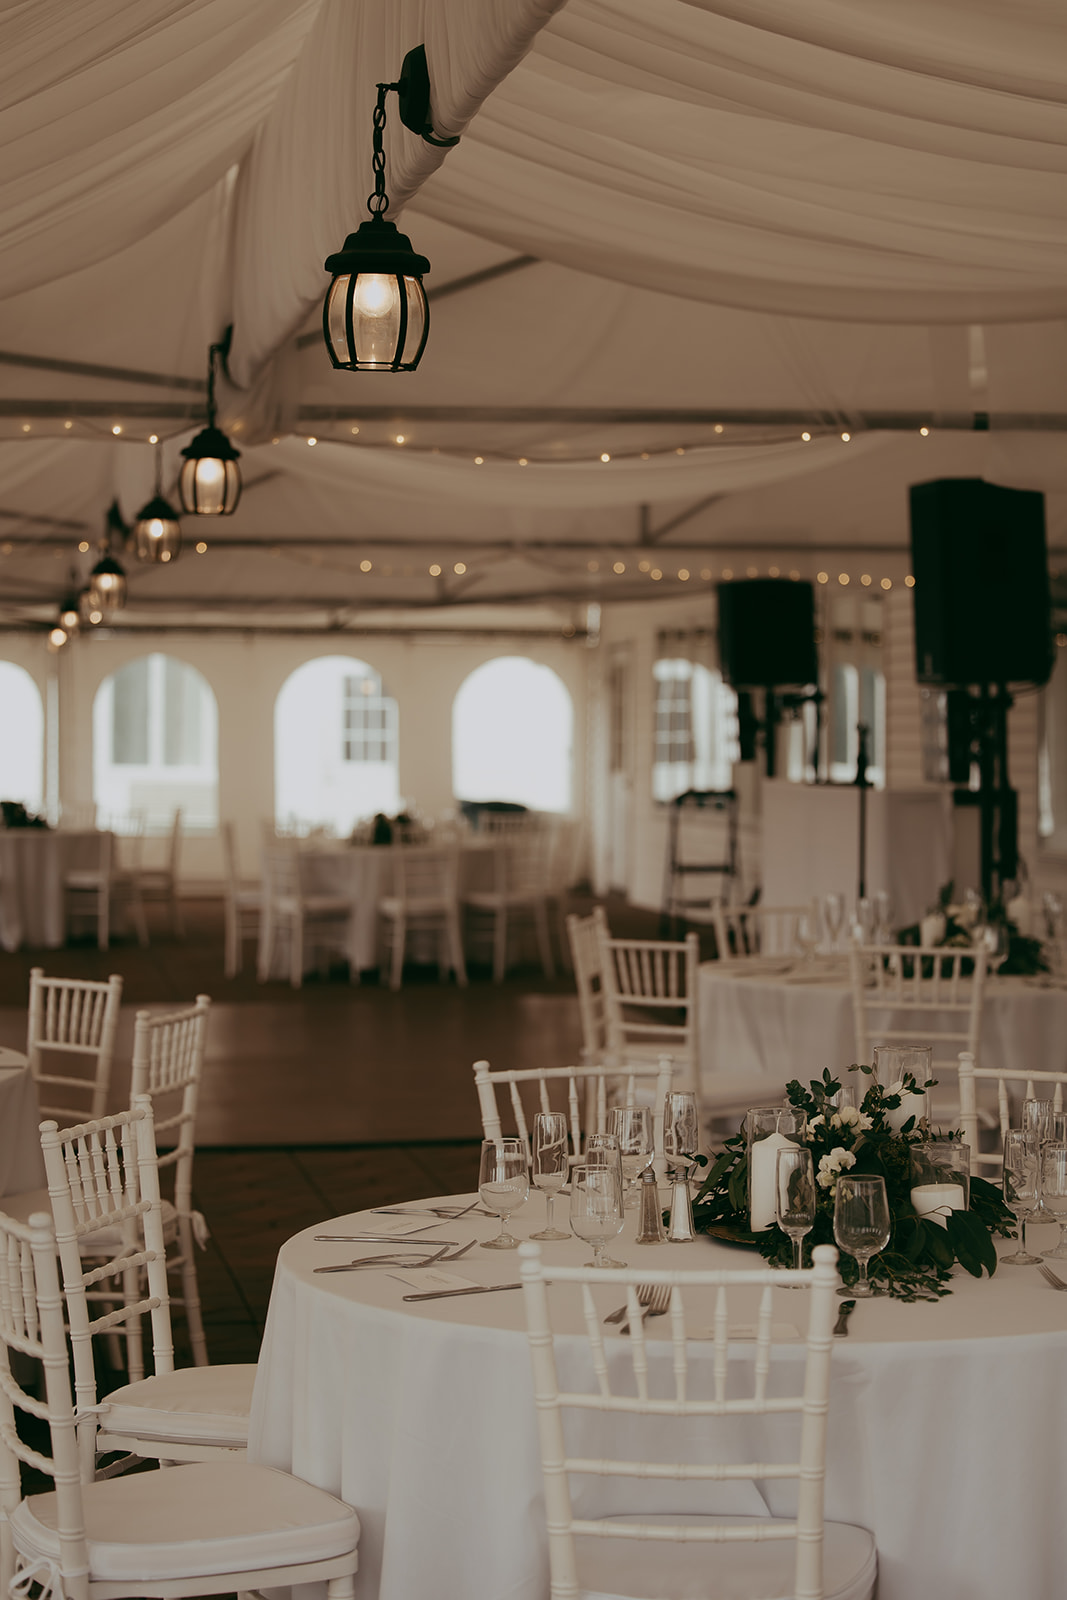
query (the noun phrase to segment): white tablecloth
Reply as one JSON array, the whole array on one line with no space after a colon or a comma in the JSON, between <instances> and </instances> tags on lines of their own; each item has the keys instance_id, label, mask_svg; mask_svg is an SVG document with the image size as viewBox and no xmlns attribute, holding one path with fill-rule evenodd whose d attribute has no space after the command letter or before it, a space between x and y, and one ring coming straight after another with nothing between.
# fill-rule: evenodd
<instances>
[{"instance_id":1,"label":"white tablecloth","mask_svg":"<svg viewBox=\"0 0 1067 1600\"><path fill-rule=\"evenodd\" d=\"M249 1455L326 1488L359 1509L363 1531L355 1590L360 1600L544 1600L548 1587L541 1477L521 1291L404 1305L405 1288L382 1271L316 1276L312 1268L370 1253L371 1245L313 1243L313 1234L370 1231L382 1220L365 1213L319 1225L289 1240L279 1255L253 1401ZM1067 1297L1045 1286L1034 1269L1003 1268L992 1281L957 1277L953 1295L933 1305L878 1300L857 1305L848 1340L834 1344L826 1514L873 1530L879 1551L879 1600L1061 1600L1067 1563L1067 1523L1060 1506L1067 1467ZM743 1253L703 1238L692 1245L636 1246L629 1227L615 1252L634 1265L743 1265ZM486 1285L518 1277L514 1253L476 1251L449 1269ZM433 1227L427 1238L489 1238L496 1222L469 1216ZM536 1195L512 1222L520 1238L543 1226L543 1201ZM573 1240L548 1247L550 1260L588 1260L588 1248ZM796 1323L798 1296L781 1292L774 1319ZM558 1345L564 1385L580 1341L565 1336ZM772 1510L786 1512L789 1487L766 1485ZM660 1503L655 1485L628 1490L648 1510ZM693 1342L694 1385L712 1346ZM620 1301L617 1288L595 1290L604 1313ZM775 1360L797 1360L803 1348L796 1341L777 1350ZM795 1419L777 1418L759 1428L795 1427Z\"/></svg>"},{"instance_id":2,"label":"white tablecloth","mask_svg":"<svg viewBox=\"0 0 1067 1600\"><path fill-rule=\"evenodd\" d=\"M45 1174L39 1139L40 1116L36 1085L31 1075L26 1056L14 1050L0 1047L0 1197L45 1185Z\"/></svg>"},{"instance_id":3,"label":"white tablecloth","mask_svg":"<svg viewBox=\"0 0 1067 1600\"><path fill-rule=\"evenodd\" d=\"M720 1071L768 1076L777 1082L796 1076L806 1081L828 1066L839 1073L857 1058L851 994L843 959L822 978L817 965L813 982L801 967L786 975L774 973L756 957L750 964L703 963L698 974L701 1079ZM1030 1070L1067 1070L1067 988L1016 977L993 977L987 983L981 1031L981 1065L1014 1073ZM892 1014L878 1032L893 1036ZM896 1026L915 1025L913 1013L908 1025L902 1012Z\"/></svg>"},{"instance_id":4,"label":"white tablecloth","mask_svg":"<svg viewBox=\"0 0 1067 1600\"><path fill-rule=\"evenodd\" d=\"M74 869L95 867L98 861L99 835L94 832L58 831L39 829L0 829L0 946L11 952L22 946L57 948L63 945L66 937L63 882L65 873Z\"/></svg>"}]
</instances>

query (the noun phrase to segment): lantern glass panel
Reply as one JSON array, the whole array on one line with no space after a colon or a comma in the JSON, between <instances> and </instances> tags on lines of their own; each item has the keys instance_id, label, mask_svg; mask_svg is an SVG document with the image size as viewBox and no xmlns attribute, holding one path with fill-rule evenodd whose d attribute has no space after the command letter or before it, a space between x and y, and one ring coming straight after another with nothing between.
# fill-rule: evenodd
<instances>
[{"instance_id":1,"label":"lantern glass panel","mask_svg":"<svg viewBox=\"0 0 1067 1600\"><path fill-rule=\"evenodd\" d=\"M353 281L351 274L339 274L331 285L328 298L327 323L332 351L339 364L362 370L391 370L416 365L426 332L426 302L421 280L414 276L360 272ZM352 344L348 344L347 314L351 302ZM407 305L406 326L403 312L405 298Z\"/></svg>"},{"instance_id":2,"label":"lantern glass panel","mask_svg":"<svg viewBox=\"0 0 1067 1600\"><path fill-rule=\"evenodd\" d=\"M223 515L233 511L236 506L240 491L237 462L209 456L200 458L186 459L181 468L179 479L179 489L182 505L187 513L202 515Z\"/></svg>"}]
</instances>

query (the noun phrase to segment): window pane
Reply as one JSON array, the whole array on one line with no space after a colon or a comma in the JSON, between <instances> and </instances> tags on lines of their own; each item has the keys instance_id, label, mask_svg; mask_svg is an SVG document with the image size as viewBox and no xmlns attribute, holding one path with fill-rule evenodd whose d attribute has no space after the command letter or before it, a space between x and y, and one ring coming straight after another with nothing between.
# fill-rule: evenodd
<instances>
[{"instance_id":1,"label":"window pane","mask_svg":"<svg viewBox=\"0 0 1067 1600\"><path fill-rule=\"evenodd\" d=\"M112 765L145 765L148 761L148 658L142 658L118 670L113 676L112 722Z\"/></svg>"},{"instance_id":2,"label":"window pane","mask_svg":"<svg viewBox=\"0 0 1067 1600\"><path fill-rule=\"evenodd\" d=\"M200 760L202 713L202 692L198 674L183 663L168 657L163 660L163 761L165 766L196 765Z\"/></svg>"}]
</instances>

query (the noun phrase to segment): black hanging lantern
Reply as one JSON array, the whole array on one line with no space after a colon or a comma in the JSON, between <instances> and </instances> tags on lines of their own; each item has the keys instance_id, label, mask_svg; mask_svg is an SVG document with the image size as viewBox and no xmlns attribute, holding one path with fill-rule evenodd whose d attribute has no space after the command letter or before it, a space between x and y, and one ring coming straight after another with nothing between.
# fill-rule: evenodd
<instances>
[{"instance_id":1,"label":"black hanging lantern","mask_svg":"<svg viewBox=\"0 0 1067 1600\"><path fill-rule=\"evenodd\" d=\"M177 559L181 549L181 530L178 513L162 495L162 469L161 444L156 445L156 482L154 495L139 511L133 527L133 539L137 556L140 560L156 563L167 563Z\"/></svg>"},{"instance_id":2,"label":"black hanging lantern","mask_svg":"<svg viewBox=\"0 0 1067 1600\"><path fill-rule=\"evenodd\" d=\"M92 611L104 613L123 608L127 595L127 585L125 572L120 563L106 553L91 570L89 582L89 604Z\"/></svg>"},{"instance_id":3,"label":"black hanging lantern","mask_svg":"<svg viewBox=\"0 0 1067 1600\"><path fill-rule=\"evenodd\" d=\"M215 385L215 361L220 356L225 362L232 336L232 324L220 342L210 347L207 394L207 426L180 452L184 459L179 476L179 494L183 512L192 515L228 515L234 512L240 499L242 484L238 462L240 453L216 424Z\"/></svg>"},{"instance_id":4,"label":"black hanging lantern","mask_svg":"<svg viewBox=\"0 0 1067 1600\"><path fill-rule=\"evenodd\" d=\"M323 335L333 367L357 371L412 371L417 367L428 339L429 309L421 277L431 269L428 259L415 253L408 238L384 217L389 204L385 189L385 163L383 136L386 121L385 98L389 90L398 92L400 115L405 125L436 146L452 146L458 139L437 140L428 124L429 80L424 47L419 46L405 58L399 83L379 84L373 120L373 163L375 190L367 202L370 218L347 238L342 249L326 259L325 268L334 275L323 306Z\"/></svg>"}]
</instances>

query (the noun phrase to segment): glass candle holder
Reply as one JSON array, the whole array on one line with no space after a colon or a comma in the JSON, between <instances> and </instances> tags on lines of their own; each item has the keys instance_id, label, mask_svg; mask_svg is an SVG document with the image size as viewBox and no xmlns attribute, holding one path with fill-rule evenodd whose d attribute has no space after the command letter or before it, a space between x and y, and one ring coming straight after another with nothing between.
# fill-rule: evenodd
<instances>
[{"instance_id":1,"label":"glass candle holder","mask_svg":"<svg viewBox=\"0 0 1067 1600\"><path fill-rule=\"evenodd\" d=\"M928 1115L927 1094L921 1087L932 1077L932 1047L927 1045L898 1045L891 1043L875 1046L873 1053L874 1078L887 1094L901 1094L900 1107L887 1112L887 1120L891 1128L899 1132L912 1117L916 1125ZM918 1093L905 1093L902 1088L903 1080L909 1074L920 1087Z\"/></svg>"},{"instance_id":2,"label":"glass candle holder","mask_svg":"<svg viewBox=\"0 0 1067 1600\"><path fill-rule=\"evenodd\" d=\"M955 1140L931 1140L912 1147L910 1153L910 1200L918 1216L946 1228L948 1213L953 1210L967 1210L969 1206L970 1162L970 1146Z\"/></svg>"},{"instance_id":3,"label":"glass candle holder","mask_svg":"<svg viewBox=\"0 0 1067 1600\"><path fill-rule=\"evenodd\" d=\"M751 1232L764 1231L776 1224L776 1163L778 1150L802 1144L807 1128L807 1112L788 1106L751 1107L746 1113L745 1124L747 1151L747 1177L749 1220Z\"/></svg>"}]
</instances>

